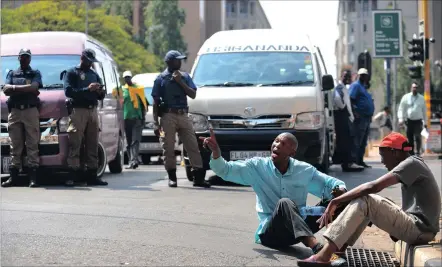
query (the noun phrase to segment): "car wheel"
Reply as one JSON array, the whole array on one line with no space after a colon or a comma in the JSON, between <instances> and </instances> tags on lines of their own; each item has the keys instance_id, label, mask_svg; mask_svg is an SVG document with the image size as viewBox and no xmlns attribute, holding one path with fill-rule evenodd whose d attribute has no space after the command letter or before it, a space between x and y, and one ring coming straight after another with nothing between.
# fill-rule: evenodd
<instances>
[{"instance_id":1,"label":"car wheel","mask_svg":"<svg viewBox=\"0 0 442 267\"><path fill-rule=\"evenodd\" d=\"M100 142L98 145L98 164L97 177L102 177L104 174L106 169L107 163L107 156L104 147Z\"/></svg>"},{"instance_id":2,"label":"car wheel","mask_svg":"<svg viewBox=\"0 0 442 267\"><path fill-rule=\"evenodd\" d=\"M119 142L117 154L114 160L112 160L109 164L109 169L111 173L121 173L123 169L124 164L124 160L123 143L121 139L119 139Z\"/></svg>"},{"instance_id":3,"label":"car wheel","mask_svg":"<svg viewBox=\"0 0 442 267\"><path fill-rule=\"evenodd\" d=\"M151 161L151 156L149 155L141 155L142 162L144 165L148 165Z\"/></svg>"}]
</instances>

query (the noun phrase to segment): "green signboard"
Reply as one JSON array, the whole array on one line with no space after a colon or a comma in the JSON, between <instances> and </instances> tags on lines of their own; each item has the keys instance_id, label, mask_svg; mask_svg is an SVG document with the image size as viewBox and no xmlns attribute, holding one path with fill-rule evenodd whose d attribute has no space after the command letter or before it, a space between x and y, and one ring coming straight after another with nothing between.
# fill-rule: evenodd
<instances>
[{"instance_id":1,"label":"green signboard","mask_svg":"<svg viewBox=\"0 0 442 267\"><path fill-rule=\"evenodd\" d=\"M372 11L373 31L373 57L384 58L396 58L403 57L403 50L402 27L402 17L401 10L378 10Z\"/></svg>"}]
</instances>

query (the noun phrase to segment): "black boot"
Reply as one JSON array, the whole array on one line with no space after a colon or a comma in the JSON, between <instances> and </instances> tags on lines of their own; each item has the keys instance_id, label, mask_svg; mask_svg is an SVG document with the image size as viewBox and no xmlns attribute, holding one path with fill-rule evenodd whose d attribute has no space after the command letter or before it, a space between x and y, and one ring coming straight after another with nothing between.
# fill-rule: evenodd
<instances>
[{"instance_id":1,"label":"black boot","mask_svg":"<svg viewBox=\"0 0 442 267\"><path fill-rule=\"evenodd\" d=\"M9 169L10 173L10 178L8 180L1 184L1 187L8 187L15 186L13 185L17 182L19 173L19 169L17 168L11 168Z\"/></svg>"},{"instance_id":2,"label":"black boot","mask_svg":"<svg viewBox=\"0 0 442 267\"><path fill-rule=\"evenodd\" d=\"M177 187L177 182L176 169L172 169L174 170L169 170L167 171L169 179L168 186L171 187Z\"/></svg>"},{"instance_id":3,"label":"black boot","mask_svg":"<svg viewBox=\"0 0 442 267\"><path fill-rule=\"evenodd\" d=\"M105 186L109 184L107 182L102 180L101 178L97 177L97 169L89 169L86 171L88 180L87 179L87 184L90 185L100 185Z\"/></svg>"},{"instance_id":4,"label":"black boot","mask_svg":"<svg viewBox=\"0 0 442 267\"><path fill-rule=\"evenodd\" d=\"M205 172L201 169L193 169L192 172L194 176L193 185L195 187L199 187L210 188L211 186L211 184L206 181L205 180Z\"/></svg>"},{"instance_id":5,"label":"black boot","mask_svg":"<svg viewBox=\"0 0 442 267\"><path fill-rule=\"evenodd\" d=\"M37 168L30 168L28 173L29 181L29 187L38 187L37 180Z\"/></svg>"}]
</instances>

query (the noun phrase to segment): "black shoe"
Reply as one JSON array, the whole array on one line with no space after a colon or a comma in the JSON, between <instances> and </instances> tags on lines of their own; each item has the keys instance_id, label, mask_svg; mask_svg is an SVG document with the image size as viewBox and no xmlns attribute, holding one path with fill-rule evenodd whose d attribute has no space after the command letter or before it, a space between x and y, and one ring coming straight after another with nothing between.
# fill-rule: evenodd
<instances>
[{"instance_id":1,"label":"black shoe","mask_svg":"<svg viewBox=\"0 0 442 267\"><path fill-rule=\"evenodd\" d=\"M16 181L18 180L19 170L18 168L11 168L9 169L10 173L10 178L6 181L1 184L1 187L10 187L14 186Z\"/></svg>"},{"instance_id":2,"label":"black shoe","mask_svg":"<svg viewBox=\"0 0 442 267\"><path fill-rule=\"evenodd\" d=\"M174 170L169 170L167 171L169 180L168 182L168 186L171 187L177 187L177 182L176 169L172 169Z\"/></svg>"},{"instance_id":3,"label":"black shoe","mask_svg":"<svg viewBox=\"0 0 442 267\"><path fill-rule=\"evenodd\" d=\"M360 164L359 165L364 167L365 168L371 168L373 167L368 165L364 162L363 162Z\"/></svg>"},{"instance_id":4,"label":"black shoe","mask_svg":"<svg viewBox=\"0 0 442 267\"><path fill-rule=\"evenodd\" d=\"M357 165L353 163L354 164L342 165L342 168L343 172L359 172L364 170L364 167L362 166Z\"/></svg>"},{"instance_id":5,"label":"black shoe","mask_svg":"<svg viewBox=\"0 0 442 267\"><path fill-rule=\"evenodd\" d=\"M205 172L202 170L198 169L194 169L193 171L192 169L193 176L194 174L193 186L196 187L210 188L211 186L211 184L206 181L205 180Z\"/></svg>"},{"instance_id":6,"label":"black shoe","mask_svg":"<svg viewBox=\"0 0 442 267\"><path fill-rule=\"evenodd\" d=\"M89 169L86 171L87 177L87 185L95 185L104 186L108 185L108 183L97 176L97 169Z\"/></svg>"},{"instance_id":7,"label":"black shoe","mask_svg":"<svg viewBox=\"0 0 442 267\"><path fill-rule=\"evenodd\" d=\"M28 173L30 183L29 181L29 187L34 188L34 187L38 187L39 185L37 183L37 168L30 168Z\"/></svg>"}]
</instances>

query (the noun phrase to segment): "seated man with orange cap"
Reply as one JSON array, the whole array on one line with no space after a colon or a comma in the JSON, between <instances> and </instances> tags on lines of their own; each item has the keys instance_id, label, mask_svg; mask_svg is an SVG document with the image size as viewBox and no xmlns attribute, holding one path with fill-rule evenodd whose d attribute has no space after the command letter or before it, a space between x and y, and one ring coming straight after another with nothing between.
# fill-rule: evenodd
<instances>
[{"instance_id":1,"label":"seated man with orange cap","mask_svg":"<svg viewBox=\"0 0 442 267\"><path fill-rule=\"evenodd\" d=\"M397 132L393 132L384 138L379 146L379 152L382 162L390 172L375 180L361 185L332 200L323 215L318 221L322 225L326 225L327 229L324 235L328 242L318 253L303 261L298 261L298 266L331 266L330 260L333 254L349 245L353 245L370 221L379 228L387 232L394 241L401 240L409 244L425 244L432 240L439 230L439 217L441 210L441 198L438 185L431 171L422 158L409 155L412 148L405 137ZM402 209L389 200L375 194L395 184L401 184L402 198ZM346 202L350 202L344 210L328 228L328 224L331 220L332 216L339 205Z\"/></svg>"}]
</instances>

